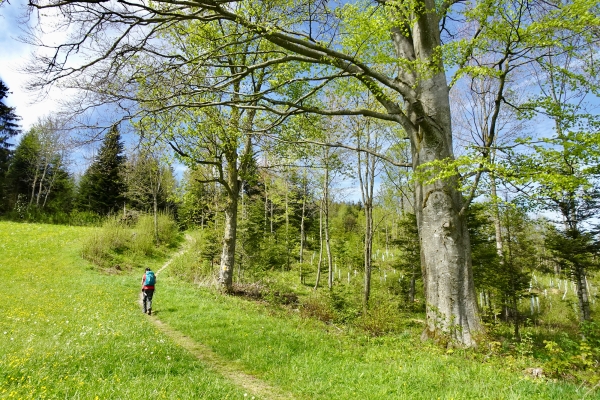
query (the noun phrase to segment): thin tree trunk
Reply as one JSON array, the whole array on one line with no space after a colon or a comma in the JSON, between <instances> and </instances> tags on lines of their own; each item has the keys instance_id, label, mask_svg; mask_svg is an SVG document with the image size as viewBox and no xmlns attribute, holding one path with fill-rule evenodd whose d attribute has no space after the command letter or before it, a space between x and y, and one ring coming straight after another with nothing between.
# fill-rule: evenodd
<instances>
[{"instance_id":1,"label":"thin tree trunk","mask_svg":"<svg viewBox=\"0 0 600 400\"><path fill-rule=\"evenodd\" d=\"M154 219L153 217L154 223L154 233L156 244L158 247L160 244L159 240L158 227L158 208L157 193L153 193L153 207Z\"/></svg>"},{"instance_id":2,"label":"thin tree trunk","mask_svg":"<svg viewBox=\"0 0 600 400\"><path fill-rule=\"evenodd\" d=\"M36 206L39 207L39 205L41 197L41 192L42 194L44 180L47 173L48 165L48 163L45 163L43 171L39 181L39 186L37 195L36 200Z\"/></svg>"},{"instance_id":3,"label":"thin tree trunk","mask_svg":"<svg viewBox=\"0 0 600 400\"><path fill-rule=\"evenodd\" d=\"M372 264L372 208L370 204L369 205L365 204L365 228L364 251L364 279L363 302L363 311L366 313L369 307L369 302L371 286Z\"/></svg>"},{"instance_id":4,"label":"thin tree trunk","mask_svg":"<svg viewBox=\"0 0 600 400\"><path fill-rule=\"evenodd\" d=\"M227 186L227 197L226 201L223 242L219 278L219 282L222 288L225 292L232 292L233 278L235 263L235 253L237 234L237 219L239 192L239 186L237 164L237 158L232 156L228 162Z\"/></svg>"},{"instance_id":5,"label":"thin tree trunk","mask_svg":"<svg viewBox=\"0 0 600 400\"><path fill-rule=\"evenodd\" d=\"M413 304L415 300L416 286L417 268L413 265L412 267L410 283L409 288L408 299L410 304Z\"/></svg>"},{"instance_id":6,"label":"thin tree trunk","mask_svg":"<svg viewBox=\"0 0 600 400\"><path fill-rule=\"evenodd\" d=\"M32 186L32 190L29 205L31 206L35 197L35 192L37 184L38 176L39 172L36 164L36 168L35 172Z\"/></svg>"},{"instance_id":7,"label":"thin tree trunk","mask_svg":"<svg viewBox=\"0 0 600 400\"><path fill-rule=\"evenodd\" d=\"M285 230L286 238L286 270L290 270L290 258L291 250L290 246L289 229L289 199L288 195L289 189L288 184L287 177L285 177L285 218L286 226Z\"/></svg>"},{"instance_id":8,"label":"thin tree trunk","mask_svg":"<svg viewBox=\"0 0 600 400\"><path fill-rule=\"evenodd\" d=\"M580 313L580 319L582 322L591 320L591 315L588 292L586 282L586 275L585 268L577 264L574 268L574 277L576 281L576 286L579 305Z\"/></svg>"},{"instance_id":9,"label":"thin tree trunk","mask_svg":"<svg viewBox=\"0 0 600 400\"><path fill-rule=\"evenodd\" d=\"M267 231L267 227L269 222L268 207L268 190L267 177L265 177L265 187L264 194L265 192L264 209L264 232L266 235Z\"/></svg>"},{"instance_id":10,"label":"thin tree trunk","mask_svg":"<svg viewBox=\"0 0 600 400\"><path fill-rule=\"evenodd\" d=\"M500 263L503 264L503 243L501 227L500 215L497 192L495 177L494 173L490 173L491 189L491 193L493 201L493 206L494 224L495 231L496 247L497 253L500 259Z\"/></svg>"},{"instance_id":11,"label":"thin tree trunk","mask_svg":"<svg viewBox=\"0 0 600 400\"><path fill-rule=\"evenodd\" d=\"M319 258L317 268L316 282L315 283L314 290L317 290L319 286L321 274L322 259L323 251L323 214L322 205L319 211L319 241L320 245L319 254Z\"/></svg>"},{"instance_id":12,"label":"thin tree trunk","mask_svg":"<svg viewBox=\"0 0 600 400\"><path fill-rule=\"evenodd\" d=\"M324 184L323 201L324 228L326 252L327 254L328 270L328 288L331 290L333 286L333 263L330 245L329 226L329 176L328 149L327 149Z\"/></svg>"},{"instance_id":13,"label":"thin tree trunk","mask_svg":"<svg viewBox=\"0 0 600 400\"><path fill-rule=\"evenodd\" d=\"M61 163L59 160L54 167L55 171L55 173L53 173L44 196L44 200L42 204L42 208L45 208L49 195L50 194L55 181L57 177L57 173L60 167Z\"/></svg>"},{"instance_id":14,"label":"thin tree trunk","mask_svg":"<svg viewBox=\"0 0 600 400\"><path fill-rule=\"evenodd\" d=\"M369 307L369 303L371 288L372 262L373 224L373 193L375 170L375 158L366 152L364 161L359 151L357 156L358 164L358 176L362 200L364 205L365 217L364 246L363 250L364 262L364 277L363 300L363 312L366 313ZM366 127L365 147L371 149L371 134L368 121ZM361 132L358 132L358 147L361 148ZM362 167L364 162L364 171Z\"/></svg>"},{"instance_id":15,"label":"thin tree trunk","mask_svg":"<svg viewBox=\"0 0 600 400\"><path fill-rule=\"evenodd\" d=\"M303 262L303 256L305 237L305 225L306 203L306 179L304 175L303 184L303 188L302 207L300 227L300 242L299 263L302 264Z\"/></svg>"}]
</instances>

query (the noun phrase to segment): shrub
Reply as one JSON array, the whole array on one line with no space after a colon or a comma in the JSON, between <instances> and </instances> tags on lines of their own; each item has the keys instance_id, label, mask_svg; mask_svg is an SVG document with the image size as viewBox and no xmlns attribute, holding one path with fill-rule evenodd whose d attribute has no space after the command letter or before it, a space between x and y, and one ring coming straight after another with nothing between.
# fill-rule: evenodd
<instances>
[{"instance_id":1,"label":"shrub","mask_svg":"<svg viewBox=\"0 0 600 400\"><path fill-rule=\"evenodd\" d=\"M160 243L168 247L174 247L179 243L180 239L178 224L171 215L163 213L158 213L158 238Z\"/></svg>"},{"instance_id":2,"label":"shrub","mask_svg":"<svg viewBox=\"0 0 600 400\"><path fill-rule=\"evenodd\" d=\"M82 257L87 260L103 268L109 268L118 265L117 255L122 254L128 249L131 239L131 235L116 218L109 218L104 224L102 229L92 234L90 238L83 243L82 250Z\"/></svg>"},{"instance_id":3,"label":"shrub","mask_svg":"<svg viewBox=\"0 0 600 400\"><path fill-rule=\"evenodd\" d=\"M103 218L96 213L88 211L73 211L69 216L69 224L76 226L101 226Z\"/></svg>"},{"instance_id":4,"label":"shrub","mask_svg":"<svg viewBox=\"0 0 600 400\"><path fill-rule=\"evenodd\" d=\"M302 316L308 318L313 318L327 323L333 321L335 318L335 314L329 303L328 299L321 295L320 293L315 292L310 294L307 298L303 300L302 306L300 307L300 311Z\"/></svg>"},{"instance_id":5,"label":"shrub","mask_svg":"<svg viewBox=\"0 0 600 400\"><path fill-rule=\"evenodd\" d=\"M155 240L154 229L154 223L153 216L149 215L144 215L139 218L134 228L133 239L130 247L133 252L139 255L150 256L154 254L158 249L156 248L157 244Z\"/></svg>"},{"instance_id":6,"label":"shrub","mask_svg":"<svg viewBox=\"0 0 600 400\"><path fill-rule=\"evenodd\" d=\"M217 264L215 259L218 246L212 229L203 229L187 233L192 239L187 250L174 259L170 267L170 273L178 278L195 283L204 282L213 282L216 276L217 268Z\"/></svg>"},{"instance_id":7,"label":"shrub","mask_svg":"<svg viewBox=\"0 0 600 400\"><path fill-rule=\"evenodd\" d=\"M164 245L172 246L178 242L179 238L175 222L167 214L159 217L159 239L163 239L163 246L157 245L155 240L154 221L152 216L143 215L139 218L133 228L128 227L128 222L116 217L108 218L100 230L96 232L83 244L82 253L83 258L102 268L112 268L121 269L133 267L135 256L147 257L161 255L164 250Z\"/></svg>"}]
</instances>

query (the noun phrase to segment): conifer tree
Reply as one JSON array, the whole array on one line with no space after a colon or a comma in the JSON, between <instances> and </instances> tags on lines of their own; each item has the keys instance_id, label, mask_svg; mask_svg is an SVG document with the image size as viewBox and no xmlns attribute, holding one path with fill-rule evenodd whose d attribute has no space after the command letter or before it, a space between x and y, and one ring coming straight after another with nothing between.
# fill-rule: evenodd
<instances>
[{"instance_id":1,"label":"conifer tree","mask_svg":"<svg viewBox=\"0 0 600 400\"><path fill-rule=\"evenodd\" d=\"M124 154L124 145L117 127L113 126L105 138L101 147L92 164L85 173L80 182L77 206L80 210L85 210L95 212L99 214L104 215L117 210L122 206L125 200L126 186L124 174L126 158Z\"/></svg>"},{"instance_id":2,"label":"conifer tree","mask_svg":"<svg viewBox=\"0 0 600 400\"><path fill-rule=\"evenodd\" d=\"M7 207L6 186L6 175L12 153L10 149L11 145L7 140L20 133L18 121L21 119L15 113L13 107L8 107L2 100L8 96L8 88L1 79L0 81L0 211L5 211Z\"/></svg>"}]
</instances>

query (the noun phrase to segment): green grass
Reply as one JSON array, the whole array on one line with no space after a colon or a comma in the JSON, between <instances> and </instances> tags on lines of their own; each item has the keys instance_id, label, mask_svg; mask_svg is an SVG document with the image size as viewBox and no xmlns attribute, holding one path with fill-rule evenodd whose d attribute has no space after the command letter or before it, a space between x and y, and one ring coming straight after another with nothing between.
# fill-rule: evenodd
<instances>
[{"instance_id":1,"label":"green grass","mask_svg":"<svg viewBox=\"0 0 600 400\"><path fill-rule=\"evenodd\" d=\"M243 392L206 368L192 356L156 330L137 305L140 277L132 274L115 276L103 275L93 270L79 256L82 238L91 234L93 229L3 222L0 225L0 281L2 285L0 303L0 398L49 399L136 399L159 398L185 399L192 398L243 398Z\"/></svg>"},{"instance_id":2,"label":"green grass","mask_svg":"<svg viewBox=\"0 0 600 400\"><path fill-rule=\"evenodd\" d=\"M157 330L138 305L140 271L109 275L98 272L80 257L82 242L95 229L1 222L0 227L0 280L2 284L0 303L0 398L128 399L155 398L205 399L244 398L244 391L226 380ZM270 308L263 304L225 296L184 283L169 274L168 267L160 276L153 307L157 318L209 348L227 362L299 398L308 399L561 399L600 398L599 394L585 387L542 380L529 380L516 368L507 368L523 361L511 359L481 362L477 353L456 350L452 352L418 340L419 324L406 324L406 329L398 334L371 338L308 319L289 311ZM165 260L154 258L149 265L156 270Z\"/></svg>"},{"instance_id":3,"label":"green grass","mask_svg":"<svg viewBox=\"0 0 600 400\"><path fill-rule=\"evenodd\" d=\"M483 363L468 359L468 351L451 353L436 346L424 344L418 341L417 327L397 336L380 338L358 337L340 332L335 328L291 315L266 310L263 304L252 303L238 298L223 297L206 290L202 290L164 278L156 301L160 318L178 330L209 346L217 353L251 373L306 399L522 399L579 399L587 393L588 399L596 395L588 389L569 384L530 380L520 373L511 372L498 364Z\"/></svg>"}]
</instances>

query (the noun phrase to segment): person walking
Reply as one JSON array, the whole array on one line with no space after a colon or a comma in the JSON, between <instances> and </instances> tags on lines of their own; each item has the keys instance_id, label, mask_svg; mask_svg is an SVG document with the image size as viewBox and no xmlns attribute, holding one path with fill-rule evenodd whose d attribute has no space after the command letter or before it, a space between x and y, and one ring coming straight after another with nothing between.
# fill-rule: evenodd
<instances>
[{"instance_id":1,"label":"person walking","mask_svg":"<svg viewBox=\"0 0 600 400\"><path fill-rule=\"evenodd\" d=\"M143 312L151 316L152 310L152 302L153 296L155 289L156 277L154 272L150 268L146 268L142 280L143 307Z\"/></svg>"}]
</instances>

